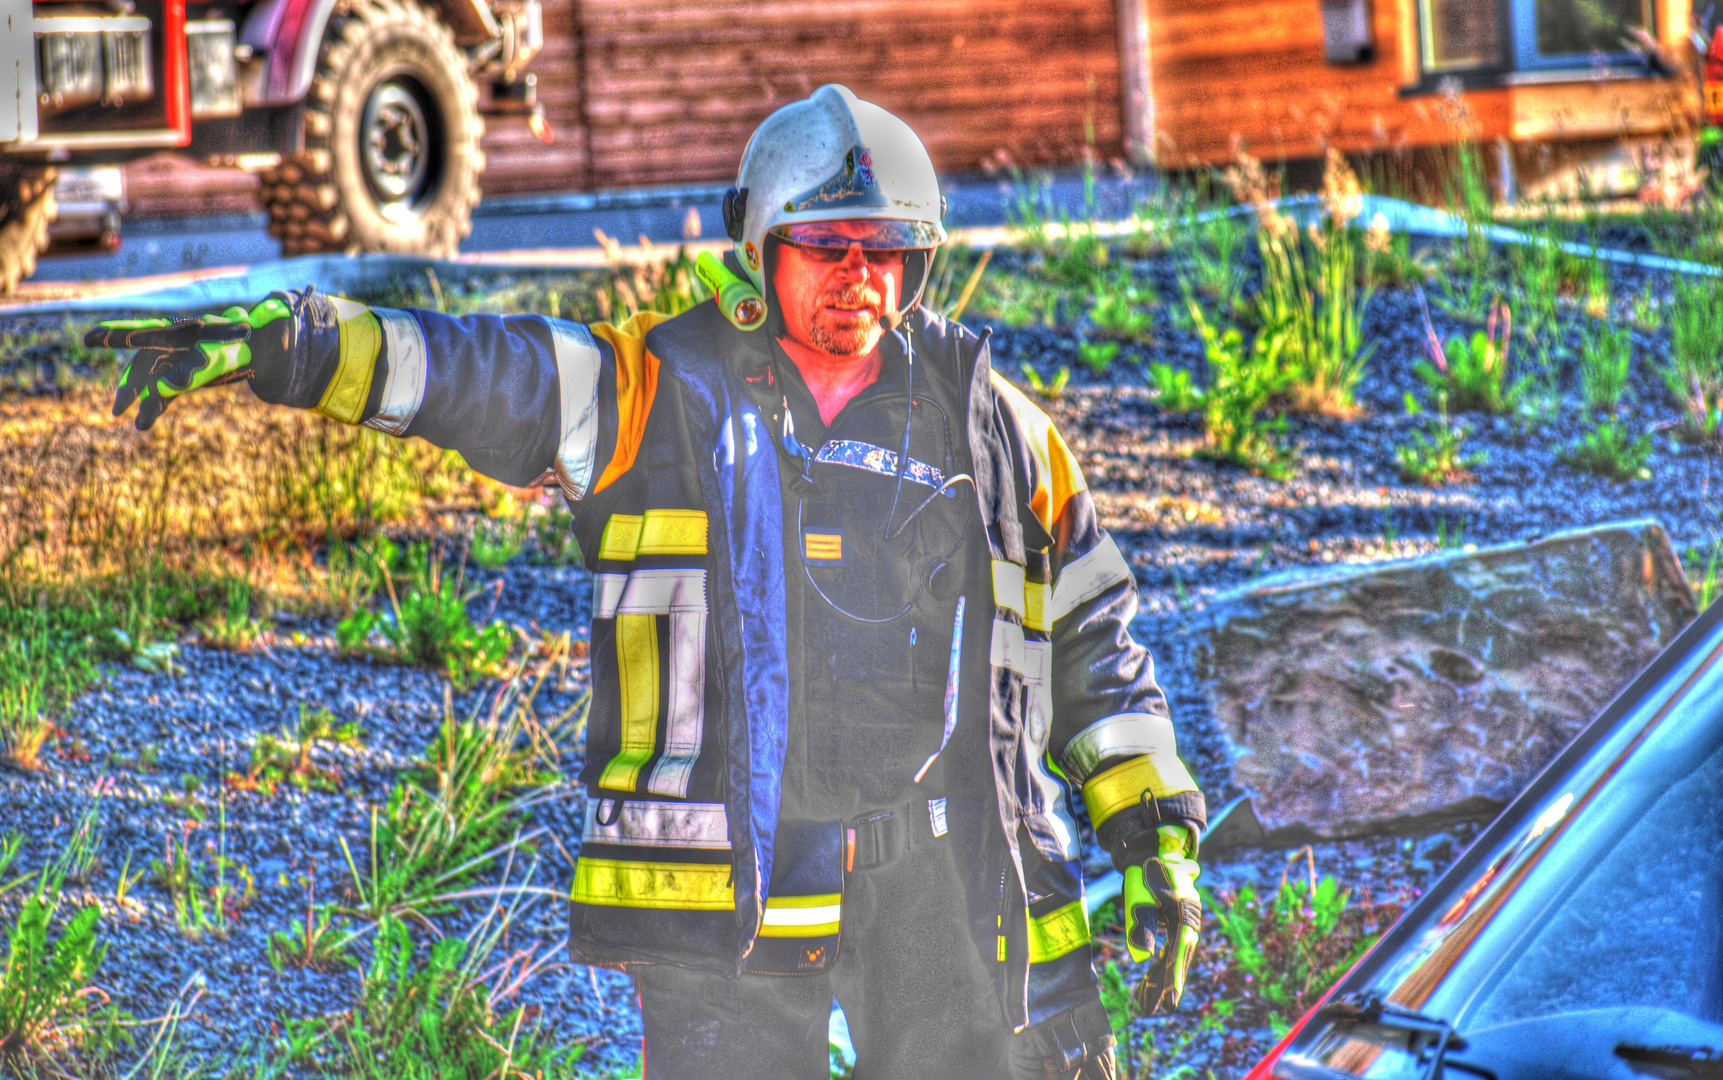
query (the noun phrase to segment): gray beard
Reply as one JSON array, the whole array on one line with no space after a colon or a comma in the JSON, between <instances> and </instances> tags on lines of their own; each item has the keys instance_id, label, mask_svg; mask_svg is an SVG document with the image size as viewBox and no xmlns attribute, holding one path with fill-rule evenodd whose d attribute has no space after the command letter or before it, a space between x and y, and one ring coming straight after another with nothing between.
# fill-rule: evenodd
<instances>
[{"instance_id":1,"label":"gray beard","mask_svg":"<svg viewBox=\"0 0 1723 1080\"><path fill-rule=\"evenodd\" d=\"M866 318L838 324L828 322L821 316L816 316L810 327L810 336L814 345L822 351L834 356L859 357L871 352L878 342L881 332L877 319L869 312Z\"/></svg>"}]
</instances>

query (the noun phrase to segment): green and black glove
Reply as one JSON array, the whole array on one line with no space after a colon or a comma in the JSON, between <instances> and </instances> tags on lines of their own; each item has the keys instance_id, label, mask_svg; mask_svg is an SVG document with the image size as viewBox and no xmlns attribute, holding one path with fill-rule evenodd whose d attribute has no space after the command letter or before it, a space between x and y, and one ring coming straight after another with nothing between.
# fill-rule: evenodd
<instances>
[{"instance_id":1,"label":"green and black glove","mask_svg":"<svg viewBox=\"0 0 1723 1080\"><path fill-rule=\"evenodd\" d=\"M1186 824L1160 825L1156 831L1158 854L1124 868L1123 902L1128 950L1134 962L1154 961L1133 990L1133 1004L1139 1015L1151 1016L1174 1011L1182 996L1189 967L1196 948L1202 921L1201 902L1194 883L1201 869L1194 858L1195 838Z\"/></svg>"},{"instance_id":2,"label":"green and black glove","mask_svg":"<svg viewBox=\"0 0 1723 1080\"><path fill-rule=\"evenodd\" d=\"M149 429L174 398L204 387L248 379L255 394L266 402L305 408L317 405L332 374L339 352L338 316L332 302L309 287L305 291L277 292L253 308L230 307L220 314L177 319L155 318L105 321L88 331L84 340L87 347L137 350L122 372L112 415L123 415L135 401L140 406L135 425L141 430Z\"/></svg>"}]
</instances>

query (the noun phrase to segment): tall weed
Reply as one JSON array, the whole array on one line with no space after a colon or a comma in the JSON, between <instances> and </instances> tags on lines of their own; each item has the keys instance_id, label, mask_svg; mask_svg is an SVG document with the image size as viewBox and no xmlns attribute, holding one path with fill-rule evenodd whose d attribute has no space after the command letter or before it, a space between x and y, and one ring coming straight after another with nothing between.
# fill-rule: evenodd
<instances>
[{"instance_id":1,"label":"tall weed","mask_svg":"<svg viewBox=\"0 0 1723 1080\"><path fill-rule=\"evenodd\" d=\"M1210 372L1202 408L1207 443L1201 455L1237 465L1276 480L1290 477L1292 456L1281 441L1284 419L1271 423L1262 414L1271 400L1284 389L1286 378L1281 362L1285 339L1267 330L1257 333L1247 351L1241 333L1235 326L1219 332L1211 323L1194 297L1187 297L1187 308L1203 342Z\"/></svg>"},{"instance_id":2,"label":"tall weed","mask_svg":"<svg viewBox=\"0 0 1723 1080\"><path fill-rule=\"evenodd\" d=\"M1361 209L1362 191L1356 177L1337 151L1329 150L1322 193L1323 219L1302 230L1261 192L1268 190L1255 180L1261 170L1241 166L1233 173L1238 192L1252 196L1258 218L1257 243L1263 266L1262 287L1256 298L1257 319L1264 332L1281 341L1282 359L1290 375L1280 393L1294 409L1343 416L1355 412L1354 389L1363 376L1375 344L1363 341L1362 321L1373 290L1358 283L1363 242L1353 224Z\"/></svg>"},{"instance_id":3,"label":"tall weed","mask_svg":"<svg viewBox=\"0 0 1723 1080\"><path fill-rule=\"evenodd\" d=\"M54 936L51 925L59 911L65 872L51 866L42 872L35 888L24 901L10 930L5 965L0 970L0 1066L17 1065L80 1046L89 1037L106 1010L104 997L91 985L107 953L107 945L99 940L100 907L92 904L79 908Z\"/></svg>"},{"instance_id":4,"label":"tall weed","mask_svg":"<svg viewBox=\"0 0 1723 1080\"><path fill-rule=\"evenodd\" d=\"M1682 409L1681 431L1691 439L1715 439L1719 432L1719 414L1723 412L1723 316L1723 279L1713 276L1674 276L1674 302L1670 315L1672 358L1664 370L1665 381Z\"/></svg>"},{"instance_id":5,"label":"tall weed","mask_svg":"<svg viewBox=\"0 0 1723 1080\"><path fill-rule=\"evenodd\" d=\"M1508 375L1512 320L1510 310L1498 301L1492 308L1485 330L1474 332L1469 341L1457 336L1450 337L1445 346L1438 340L1426 306L1423 312L1428 358L1415 363L1414 371L1432 393L1444 401L1446 407L1456 411L1475 411L1498 415L1508 413L1518 401L1518 386L1509 384Z\"/></svg>"}]
</instances>

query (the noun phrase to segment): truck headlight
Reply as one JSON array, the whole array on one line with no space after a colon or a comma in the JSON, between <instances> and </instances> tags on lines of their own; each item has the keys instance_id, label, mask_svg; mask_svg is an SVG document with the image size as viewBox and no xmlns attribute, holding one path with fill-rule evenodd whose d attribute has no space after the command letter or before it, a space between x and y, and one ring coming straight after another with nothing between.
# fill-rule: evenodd
<instances>
[{"instance_id":1,"label":"truck headlight","mask_svg":"<svg viewBox=\"0 0 1723 1080\"><path fill-rule=\"evenodd\" d=\"M38 45L38 80L41 107L50 113L98 102L114 105L151 98L153 91L148 19L140 16L58 16L33 18L32 22Z\"/></svg>"},{"instance_id":2,"label":"truck headlight","mask_svg":"<svg viewBox=\"0 0 1723 1080\"><path fill-rule=\"evenodd\" d=\"M191 108L193 119L239 116L241 109L237 62L235 52L236 24L231 20L200 20L186 22Z\"/></svg>"}]
</instances>

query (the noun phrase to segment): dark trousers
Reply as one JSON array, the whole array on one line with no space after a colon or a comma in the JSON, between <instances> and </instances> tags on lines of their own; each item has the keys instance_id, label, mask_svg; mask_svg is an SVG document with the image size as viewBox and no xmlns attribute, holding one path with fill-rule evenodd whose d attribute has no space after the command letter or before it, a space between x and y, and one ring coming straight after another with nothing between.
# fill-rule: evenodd
<instances>
[{"instance_id":1,"label":"dark trousers","mask_svg":"<svg viewBox=\"0 0 1723 1080\"><path fill-rule=\"evenodd\" d=\"M998 973L978 953L967 924L967 903L949 843L939 842L909 852L884 866L848 876L837 959L824 973L806 976L743 975L736 979L662 964L633 967L641 1000L645 1038L643 1080L822 1080L829 1076L828 1021L834 997L843 1008L857 1052L856 1080L965 1080L1008 1076L1011 1042L997 988Z\"/></svg>"}]
</instances>

